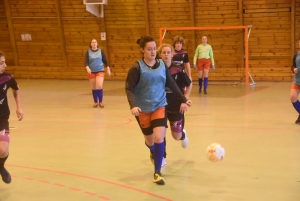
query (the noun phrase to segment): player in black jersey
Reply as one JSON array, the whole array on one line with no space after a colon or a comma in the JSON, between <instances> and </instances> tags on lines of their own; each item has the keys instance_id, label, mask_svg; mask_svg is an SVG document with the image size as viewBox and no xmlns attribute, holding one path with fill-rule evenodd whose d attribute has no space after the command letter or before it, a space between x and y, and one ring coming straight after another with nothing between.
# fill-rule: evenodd
<instances>
[{"instance_id":1,"label":"player in black jersey","mask_svg":"<svg viewBox=\"0 0 300 201\"><path fill-rule=\"evenodd\" d=\"M184 37L180 36L175 36L173 40L173 45L174 49L175 49L173 53L173 57L172 59L175 64L181 67L182 70L186 70L188 76L192 81L191 72L191 68L190 66L188 52L182 48L185 43L185 41Z\"/></svg>"},{"instance_id":2,"label":"player in black jersey","mask_svg":"<svg viewBox=\"0 0 300 201\"><path fill-rule=\"evenodd\" d=\"M184 114L187 110L188 106L184 103L180 102L179 100L173 93L169 88L166 88L166 96L168 105L166 106L167 112L167 116L170 124L172 135L175 140L180 140L183 148L187 148L189 141L186 134L186 130L184 128ZM160 57L165 63L168 67L170 73L184 96L188 99L191 92L192 86L190 79L183 69L179 66L172 62L172 57L174 52L174 48L168 44L163 44L158 48L158 53Z\"/></svg>"},{"instance_id":3,"label":"player in black jersey","mask_svg":"<svg viewBox=\"0 0 300 201\"><path fill-rule=\"evenodd\" d=\"M10 133L9 128L9 124L8 119L9 121L10 112L7 99L7 92L9 88L12 88L14 97L16 102L17 109L16 112L20 122L24 118L24 114L21 107L20 96L20 91L18 85L16 81L11 74L4 72L6 67L5 58L4 54L0 51L0 173L3 181L7 184L11 182L11 177L8 171L5 169L4 164L8 157L9 151Z\"/></svg>"}]
</instances>

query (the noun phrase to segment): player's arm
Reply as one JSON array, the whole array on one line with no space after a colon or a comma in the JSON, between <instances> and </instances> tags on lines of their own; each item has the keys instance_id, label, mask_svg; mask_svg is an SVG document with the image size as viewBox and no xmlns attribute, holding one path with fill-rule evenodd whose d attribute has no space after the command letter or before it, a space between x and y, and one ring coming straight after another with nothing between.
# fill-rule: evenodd
<instances>
[{"instance_id":1,"label":"player's arm","mask_svg":"<svg viewBox=\"0 0 300 201\"><path fill-rule=\"evenodd\" d=\"M191 67L190 66L188 54L186 52L184 59L184 66L186 70L187 68L187 72L190 79L192 80L191 73Z\"/></svg>"},{"instance_id":2,"label":"player's arm","mask_svg":"<svg viewBox=\"0 0 300 201\"><path fill-rule=\"evenodd\" d=\"M85 59L84 62L86 70L88 74L91 74L91 71L89 67L89 57L88 50L85 55Z\"/></svg>"},{"instance_id":3,"label":"player's arm","mask_svg":"<svg viewBox=\"0 0 300 201\"><path fill-rule=\"evenodd\" d=\"M293 64L291 68L291 71L295 74L298 72L295 72L295 69L297 69L296 64L295 60L296 62L297 53L296 53L293 58L292 62Z\"/></svg>"},{"instance_id":4,"label":"player's arm","mask_svg":"<svg viewBox=\"0 0 300 201\"><path fill-rule=\"evenodd\" d=\"M165 64L166 72L166 87L168 87L176 96L182 103L186 103L189 106L193 105L192 104L192 102L185 97L181 92L178 86L173 78L169 72L168 68Z\"/></svg>"},{"instance_id":5,"label":"player's arm","mask_svg":"<svg viewBox=\"0 0 300 201\"><path fill-rule=\"evenodd\" d=\"M110 77L111 73L108 61L106 56L103 50L101 48L102 62L103 62L107 69L107 73Z\"/></svg>"},{"instance_id":6,"label":"player's arm","mask_svg":"<svg viewBox=\"0 0 300 201\"><path fill-rule=\"evenodd\" d=\"M19 122L20 121L24 118L24 114L21 106L20 94L20 90L18 89L11 89L13 90L13 94L16 104L17 109L16 110L17 117L19 118Z\"/></svg>"},{"instance_id":7,"label":"player's arm","mask_svg":"<svg viewBox=\"0 0 300 201\"><path fill-rule=\"evenodd\" d=\"M210 59L211 57L211 62L212 66L215 66L214 59L213 50L211 46L209 53Z\"/></svg>"},{"instance_id":8,"label":"player's arm","mask_svg":"<svg viewBox=\"0 0 300 201\"><path fill-rule=\"evenodd\" d=\"M134 92L135 92L135 88L137 85L139 81L140 77L139 66L137 62L133 64L133 65L129 70L127 76L125 86L125 90L130 107L130 109L136 107L135 101L135 97Z\"/></svg>"},{"instance_id":9,"label":"player's arm","mask_svg":"<svg viewBox=\"0 0 300 201\"><path fill-rule=\"evenodd\" d=\"M192 90L192 83L191 79L188 76L183 70L182 73L180 73L181 78L183 86L187 87L186 88L184 92L184 96L188 99L189 99L190 94Z\"/></svg>"},{"instance_id":10,"label":"player's arm","mask_svg":"<svg viewBox=\"0 0 300 201\"><path fill-rule=\"evenodd\" d=\"M197 62L199 51L200 47L199 49L200 46L198 46L195 51L194 57L193 60L193 65L196 65L197 63Z\"/></svg>"}]
</instances>

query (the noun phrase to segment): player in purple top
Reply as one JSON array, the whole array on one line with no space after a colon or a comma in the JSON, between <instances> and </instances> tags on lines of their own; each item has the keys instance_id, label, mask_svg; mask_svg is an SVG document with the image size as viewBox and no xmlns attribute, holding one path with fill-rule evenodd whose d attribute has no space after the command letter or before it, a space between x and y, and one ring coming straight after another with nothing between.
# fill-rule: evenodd
<instances>
[{"instance_id":1,"label":"player in purple top","mask_svg":"<svg viewBox=\"0 0 300 201\"><path fill-rule=\"evenodd\" d=\"M16 81L11 74L4 72L6 67L5 58L4 54L0 51L0 107L0 173L3 181L8 184L11 182L11 177L9 173L5 168L4 165L6 160L7 160L9 153L10 132L9 129L9 122L8 122L10 114L10 110L8 105L7 96L7 92L9 88L12 88L17 108L16 113L19 120L20 121L24 118L24 114L22 108L21 109L20 95L20 91L18 85Z\"/></svg>"},{"instance_id":2,"label":"player in purple top","mask_svg":"<svg viewBox=\"0 0 300 201\"><path fill-rule=\"evenodd\" d=\"M173 56L173 59L172 59L174 63L182 68L183 71L185 69L187 72L188 77L192 80L191 74L191 70L189 61L188 52L182 48L185 43L185 41L184 37L180 36L175 36L173 40L173 45L175 49Z\"/></svg>"}]
</instances>

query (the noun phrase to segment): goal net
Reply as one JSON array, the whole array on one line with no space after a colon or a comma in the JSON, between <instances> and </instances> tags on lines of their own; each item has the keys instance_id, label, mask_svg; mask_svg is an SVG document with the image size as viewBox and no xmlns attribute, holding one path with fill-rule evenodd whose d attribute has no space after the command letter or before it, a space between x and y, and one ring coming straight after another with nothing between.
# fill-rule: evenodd
<instances>
[{"instance_id":1,"label":"goal net","mask_svg":"<svg viewBox=\"0 0 300 201\"><path fill-rule=\"evenodd\" d=\"M183 49L187 50L188 52L191 69L193 66L193 60L196 47L202 43L202 37L203 35L207 36L207 43L212 46L215 62L216 70L210 70L209 76L209 80L217 82L238 83L244 82L248 86L250 76L252 83L249 85L255 84L249 72L248 49L248 38L250 34L251 26L221 26L217 27L165 27L159 29L160 39L160 45L163 43L168 43L173 45L173 38L178 35L185 37L185 42ZM194 79L198 77L198 73L196 70L192 70L192 76Z\"/></svg>"}]
</instances>

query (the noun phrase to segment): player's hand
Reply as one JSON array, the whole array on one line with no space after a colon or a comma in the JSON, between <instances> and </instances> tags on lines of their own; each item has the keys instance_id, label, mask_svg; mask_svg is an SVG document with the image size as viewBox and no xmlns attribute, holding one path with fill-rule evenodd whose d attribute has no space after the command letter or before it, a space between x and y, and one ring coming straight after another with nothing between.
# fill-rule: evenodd
<instances>
[{"instance_id":1,"label":"player's hand","mask_svg":"<svg viewBox=\"0 0 300 201\"><path fill-rule=\"evenodd\" d=\"M194 69L198 69L196 67L196 64L194 64L193 67Z\"/></svg>"},{"instance_id":2,"label":"player's hand","mask_svg":"<svg viewBox=\"0 0 300 201\"><path fill-rule=\"evenodd\" d=\"M88 68L86 69L88 74L91 74L91 72L90 68Z\"/></svg>"},{"instance_id":3,"label":"player's hand","mask_svg":"<svg viewBox=\"0 0 300 201\"><path fill-rule=\"evenodd\" d=\"M131 109L131 114L135 116L139 116L139 114L141 111L142 110L138 107L135 107Z\"/></svg>"},{"instance_id":4,"label":"player's hand","mask_svg":"<svg viewBox=\"0 0 300 201\"><path fill-rule=\"evenodd\" d=\"M18 119L18 121L20 121L24 118L24 114L22 110L23 109L17 109L16 112Z\"/></svg>"},{"instance_id":5,"label":"player's hand","mask_svg":"<svg viewBox=\"0 0 300 201\"><path fill-rule=\"evenodd\" d=\"M107 73L109 77L111 74L110 68L108 66L107 69Z\"/></svg>"},{"instance_id":6,"label":"player's hand","mask_svg":"<svg viewBox=\"0 0 300 201\"><path fill-rule=\"evenodd\" d=\"M213 65L212 68L212 70L215 70L215 65Z\"/></svg>"},{"instance_id":7,"label":"player's hand","mask_svg":"<svg viewBox=\"0 0 300 201\"><path fill-rule=\"evenodd\" d=\"M192 101L191 100L187 100L186 103L188 106L192 106Z\"/></svg>"},{"instance_id":8,"label":"player's hand","mask_svg":"<svg viewBox=\"0 0 300 201\"><path fill-rule=\"evenodd\" d=\"M187 112L188 106L186 103L182 103L180 107L180 113L183 114L186 112Z\"/></svg>"},{"instance_id":9,"label":"player's hand","mask_svg":"<svg viewBox=\"0 0 300 201\"><path fill-rule=\"evenodd\" d=\"M293 70L294 74L297 74L298 72L298 68L294 68Z\"/></svg>"}]
</instances>

